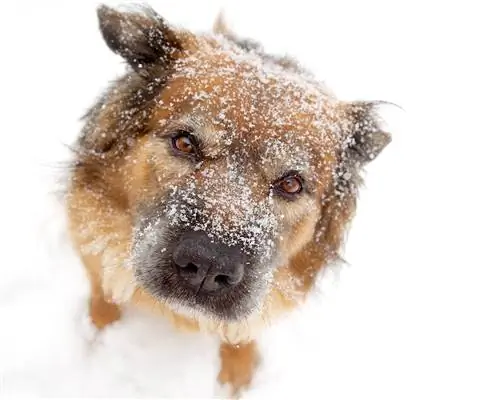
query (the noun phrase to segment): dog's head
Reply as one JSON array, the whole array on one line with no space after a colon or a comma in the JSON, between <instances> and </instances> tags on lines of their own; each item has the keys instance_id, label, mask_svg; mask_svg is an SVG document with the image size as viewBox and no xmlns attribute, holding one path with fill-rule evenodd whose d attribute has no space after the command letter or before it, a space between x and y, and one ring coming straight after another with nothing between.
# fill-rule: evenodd
<instances>
[{"instance_id":1,"label":"dog's head","mask_svg":"<svg viewBox=\"0 0 500 400\"><path fill-rule=\"evenodd\" d=\"M284 300L308 291L319 271L336 256L346 226L354 211L360 168L377 156L390 140L390 136L379 128L373 102L339 102L303 69L290 60L265 54L259 46L249 41L239 41L230 33L199 35L172 28L150 9L118 11L102 6L98 12L101 31L108 46L123 57L131 68L125 76L112 85L90 112L79 145L79 153L70 194L70 211L75 230L83 230L87 238L104 237L105 246L126 249L113 253L113 262L102 260L104 268L130 268L139 288L171 306L194 311L225 321L240 320L262 308L273 290Z\"/></svg>"}]
</instances>

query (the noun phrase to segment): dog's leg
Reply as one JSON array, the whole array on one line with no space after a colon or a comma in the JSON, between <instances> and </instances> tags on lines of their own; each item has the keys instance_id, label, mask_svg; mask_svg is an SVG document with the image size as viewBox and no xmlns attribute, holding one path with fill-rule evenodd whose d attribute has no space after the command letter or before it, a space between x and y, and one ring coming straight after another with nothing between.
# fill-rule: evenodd
<instances>
[{"instance_id":1,"label":"dog's leg","mask_svg":"<svg viewBox=\"0 0 500 400\"><path fill-rule=\"evenodd\" d=\"M94 266L92 262L97 260L91 260L85 259L85 265L90 283L91 292L89 302L89 315L95 327L100 330L112 323L120 319L121 315L120 308L110 300L106 298L102 289L101 277L97 268L91 268Z\"/></svg>"},{"instance_id":2,"label":"dog's leg","mask_svg":"<svg viewBox=\"0 0 500 400\"><path fill-rule=\"evenodd\" d=\"M248 343L236 345L221 343L220 348L221 369L218 376L218 380L221 385L225 385L229 387L231 398L238 398L241 394L242 390L246 389L251 383L255 370L259 362L259 356L256 343L253 341Z\"/></svg>"}]
</instances>

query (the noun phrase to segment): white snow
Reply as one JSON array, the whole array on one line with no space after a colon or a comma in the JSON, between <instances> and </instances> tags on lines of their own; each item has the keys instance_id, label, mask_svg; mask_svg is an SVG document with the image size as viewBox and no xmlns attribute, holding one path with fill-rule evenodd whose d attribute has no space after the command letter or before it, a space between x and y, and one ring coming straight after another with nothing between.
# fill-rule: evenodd
<instances>
[{"instance_id":1,"label":"white snow","mask_svg":"<svg viewBox=\"0 0 500 400\"><path fill-rule=\"evenodd\" d=\"M272 327L262 339L263 364L246 398L424 399L500 399L500 270L498 249L498 149L500 132L496 119L500 86L497 50L500 34L493 3L479 0L454 3L423 1L413 4L389 0L317 1L281 3L257 0L251 2L175 0L149 2L169 20L192 29L208 29L222 5L227 19L237 32L262 41L268 51L290 51L341 99L381 99L400 104L407 112L388 109L387 118L394 140L367 170L366 182L344 256L350 262L334 286L328 278L307 307ZM55 178L64 172L65 146L77 138L79 116L123 66L100 39L95 16L96 1L21 1L2 4L0 13L2 113L1 195L0 330L0 396L65 396L206 398L214 396L218 361L214 339L174 332L166 321L129 309L122 320L97 337L85 321L86 283L84 274L64 235L64 215L55 198Z\"/></svg>"}]
</instances>

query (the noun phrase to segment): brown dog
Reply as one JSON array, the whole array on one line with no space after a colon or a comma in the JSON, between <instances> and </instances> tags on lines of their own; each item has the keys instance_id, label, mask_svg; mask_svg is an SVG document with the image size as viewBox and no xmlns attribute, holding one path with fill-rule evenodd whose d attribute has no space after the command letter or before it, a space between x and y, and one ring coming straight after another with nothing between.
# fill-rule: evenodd
<instances>
[{"instance_id":1,"label":"brown dog","mask_svg":"<svg viewBox=\"0 0 500 400\"><path fill-rule=\"evenodd\" d=\"M275 316L298 305L312 288L320 271L336 260L346 227L354 214L361 168L380 153L390 140L390 135L380 129L375 111L376 102L340 102L292 60L266 54L257 43L238 39L219 22L214 34L197 35L168 25L148 7L121 12L102 6L98 11L101 32L109 48L124 58L131 69L113 84L85 116L86 123L77 146L67 200L70 235L86 269L91 286L90 316L98 329L120 318L120 306L129 302L163 313L178 327L218 334L221 340L219 383L229 384L234 396L250 383L259 357L254 340L260 329Z\"/></svg>"}]
</instances>

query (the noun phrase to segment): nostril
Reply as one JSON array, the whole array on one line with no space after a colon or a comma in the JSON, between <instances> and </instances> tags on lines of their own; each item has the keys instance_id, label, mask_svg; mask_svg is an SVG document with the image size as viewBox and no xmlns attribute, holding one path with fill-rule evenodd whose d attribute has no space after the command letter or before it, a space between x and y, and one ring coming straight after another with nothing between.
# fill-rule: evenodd
<instances>
[{"instance_id":1,"label":"nostril","mask_svg":"<svg viewBox=\"0 0 500 400\"><path fill-rule=\"evenodd\" d=\"M202 283L206 276L206 272L204 272L203 266L199 266L193 263L188 263L184 265L176 264L177 273L182 279L190 285L195 287L199 287Z\"/></svg>"},{"instance_id":2,"label":"nostril","mask_svg":"<svg viewBox=\"0 0 500 400\"><path fill-rule=\"evenodd\" d=\"M218 285L226 287L231 285L231 278L227 275L220 274L215 276L214 281Z\"/></svg>"},{"instance_id":3,"label":"nostril","mask_svg":"<svg viewBox=\"0 0 500 400\"><path fill-rule=\"evenodd\" d=\"M219 273L209 274L203 282L203 290L206 292L217 292L224 289L229 289L235 287L242 279L242 275Z\"/></svg>"},{"instance_id":4,"label":"nostril","mask_svg":"<svg viewBox=\"0 0 500 400\"><path fill-rule=\"evenodd\" d=\"M176 264L177 271L180 276L186 279L190 280L195 278L199 275L200 271L199 267L195 264L191 263L187 263L186 265L182 265Z\"/></svg>"},{"instance_id":5,"label":"nostril","mask_svg":"<svg viewBox=\"0 0 500 400\"><path fill-rule=\"evenodd\" d=\"M198 273L198 269L199 269L196 265L192 263L188 263L186 266L182 266L180 267L183 272L188 275L194 275Z\"/></svg>"}]
</instances>

